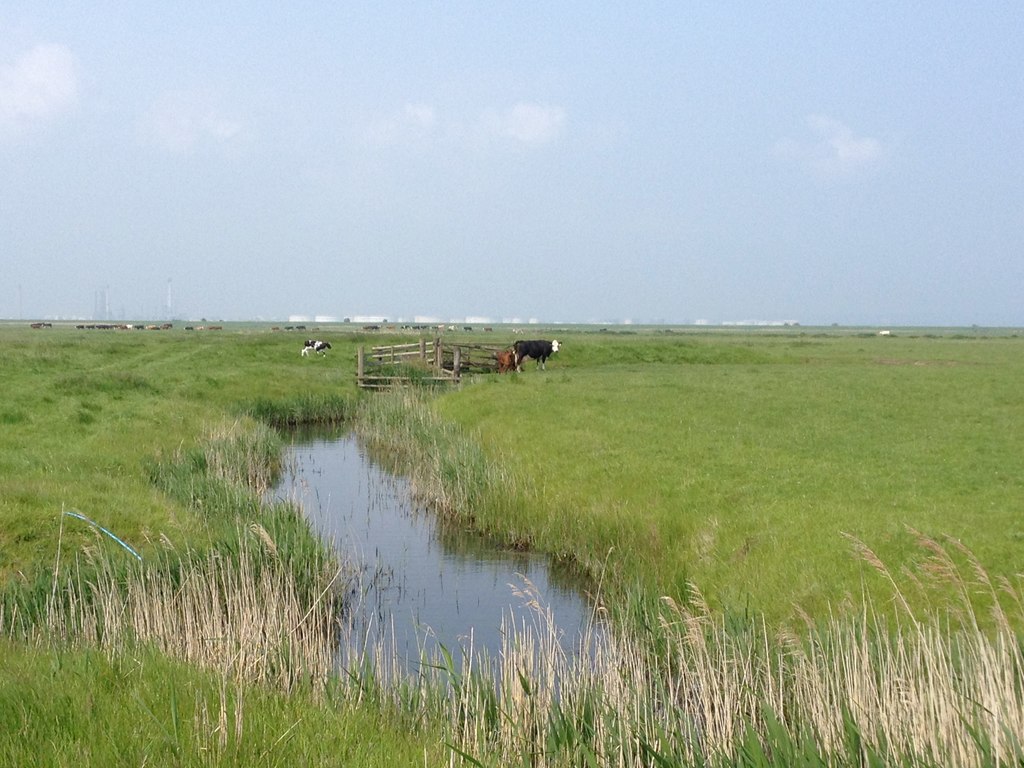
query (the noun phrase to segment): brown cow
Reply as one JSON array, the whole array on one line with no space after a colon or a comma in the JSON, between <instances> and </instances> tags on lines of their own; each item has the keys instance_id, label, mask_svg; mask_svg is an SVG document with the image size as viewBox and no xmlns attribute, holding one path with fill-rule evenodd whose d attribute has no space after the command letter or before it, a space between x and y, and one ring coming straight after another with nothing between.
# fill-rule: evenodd
<instances>
[{"instance_id":1,"label":"brown cow","mask_svg":"<svg viewBox=\"0 0 1024 768\"><path fill-rule=\"evenodd\" d=\"M516 362L514 349L506 349L497 354L498 368L498 373L505 373L514 370Z\"/></svg>"}]
</instances>

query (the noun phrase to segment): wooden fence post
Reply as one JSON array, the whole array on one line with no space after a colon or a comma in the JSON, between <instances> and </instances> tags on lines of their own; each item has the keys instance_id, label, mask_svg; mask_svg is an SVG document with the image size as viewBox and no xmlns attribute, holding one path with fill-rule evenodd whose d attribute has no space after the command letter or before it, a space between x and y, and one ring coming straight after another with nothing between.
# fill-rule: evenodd
<instances>
[{"instance_id":1,"label":"wooden fence post","mask_svg":"<svg viewBox=\"0 0 1024 768\"><path fill-rule=\"evenodd\" d=\"M420 351L420 357L421 363L425 365L427 360L426 351L426 339L422 336L419 341Z\"/></svg>"},{"instance_id":2,"label":"wooden fence post","mask_svg":"<svg viewBox=\"0 0 1024 768\"><path fill-rule=\"evenodd\" d=\"M461 358L461 347L455 345L453 352L453 378L458 382L460 378Z\"/></svg>"},{"instance_id":3,"label":"wooden fence post","mask_svg":"<svg viewBox=\"0 0 1024 768\"><path fill-rule=\"evenodd\" d=\"M359 346L357 353L357 385L362 387L365 371L365 355L363 346Z\"/></svg>"}]
</instances>

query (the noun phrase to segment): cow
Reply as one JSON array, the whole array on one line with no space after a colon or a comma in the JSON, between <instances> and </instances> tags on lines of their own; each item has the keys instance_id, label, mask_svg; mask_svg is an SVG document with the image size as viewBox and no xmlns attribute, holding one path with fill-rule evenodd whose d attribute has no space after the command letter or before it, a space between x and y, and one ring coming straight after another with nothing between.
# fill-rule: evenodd
<instances>
[{"instance_id":1,"label":"cow","mask_svg":"<svg viewBox=\"0 0 1024 768\"><path fill-rule=\"evenodd\" d=\"M522 363L527 357L537 360L539 369L546 369L546 359L559 350L559 343L556 339L551 341L541 340L517 340L514 345L515 365L517 371L522 372Z\"/></svg>"},{"instance_id":2,"label":"cow","mask_svg":"<svg viewBox=\"0 0 1024 768\"><path fill-rule=\"evenodd\" d=\"M509 372L515 369L516 354L514 349L510 348L510 349L503 350L497 354L497 362L498 364L497 373L504 373Z\"/></svg>"},{"instance_id":3,"label":"cow","mask_svg":"<svg viewBox=\"0 0 1024 768\"><path fill-rule=\"evenodd\" d=\"M306 340L301 353L303 357L308 355L311 350L321 355L326 355L326 350L330 349L332 345L328 342L319 340Z\"/></svg>"}]
</instances>

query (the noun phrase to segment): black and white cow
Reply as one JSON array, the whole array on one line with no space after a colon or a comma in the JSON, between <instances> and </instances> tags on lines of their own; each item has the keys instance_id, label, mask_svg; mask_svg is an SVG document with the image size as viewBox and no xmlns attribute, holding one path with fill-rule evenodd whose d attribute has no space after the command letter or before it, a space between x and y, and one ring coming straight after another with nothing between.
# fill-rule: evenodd
<instances>
[{"instance_id":1,"label":"black and white cow","mask_svg":"<svg viewBox=\"0 0 1024 768\"><path fill-rule=\"evenodd\" d=\"M326 350L330 349L332 345L328 342L319 340L306 340L301 353L303 357L308 355L311 349L318 354L326 355Z\"/></svg>"},{"instance_id":2,"label":"black and white cow","mask_svg":"<svg viewBox=\"0 0 1024 768\"><path fill-rule=\"evenodd\" d=\"M539 368L546 369L546 361L551 355L559 350L559 343L556 339L551 341L541 340L518 340L514 343L515 365L517 371L522 371L522 362L527 358L536 359Z\"/></svg>"}]
</instances>

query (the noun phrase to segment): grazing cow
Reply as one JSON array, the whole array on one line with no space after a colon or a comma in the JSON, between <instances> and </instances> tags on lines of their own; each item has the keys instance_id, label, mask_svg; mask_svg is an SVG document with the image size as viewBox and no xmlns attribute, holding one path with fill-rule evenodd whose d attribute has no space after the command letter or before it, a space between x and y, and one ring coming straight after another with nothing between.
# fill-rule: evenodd
<instances>
[{"instance_id":1,"label":"grazing cow","mask_svg":"<svg viewBox=\"0 0 1024 768\"><path fill-rule=\"evenodd\" d=\"M507 349L498 353L497 358L498 365L497 372L500 373L505 373L514 370L516 366L516 354L514 349Z\"/></svg>"},{"instance_id":2,"label":"grazing cow","mask_svg":"<svg viewBox=\"0 0 1024 768\"><path fill-rule=\"evenodd\" d=\"M326 355L326 350L330 349L332 345L328 342L319 340L306 340L303 348L301 352L302 356L308 356L309 351L312 350L318 354L322 355Z\"/></svg>"},{"instance_id":3,"label":"grazing cow","mask_svg":"<svg viewBox=\"0 0 1024 768\"><path fill-rule=\"evenodd\" d=\"M551 341L541 340L517 340L514 345L516 371L522 371L522 363L527 357L537 360L539 369L546 369L546 359L559 350L559 343L556 339Z\"/></svg>"}]
</instances>

